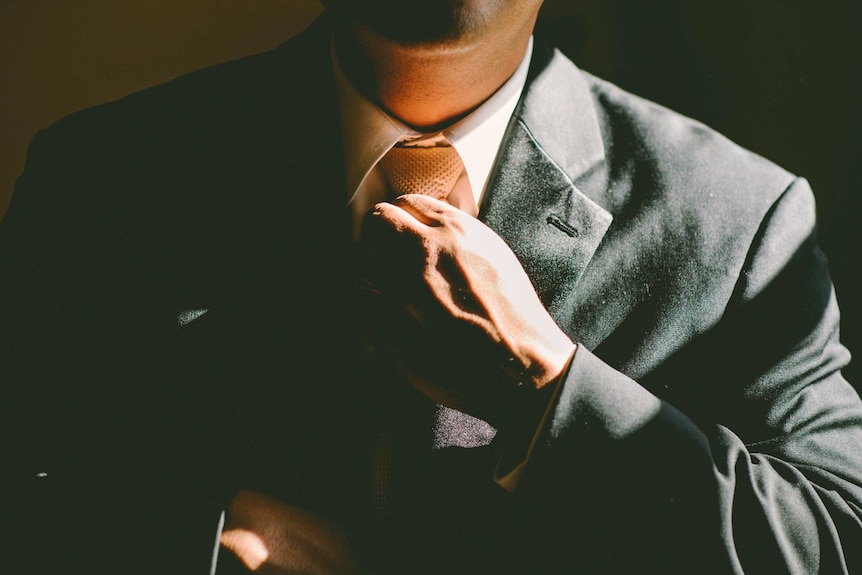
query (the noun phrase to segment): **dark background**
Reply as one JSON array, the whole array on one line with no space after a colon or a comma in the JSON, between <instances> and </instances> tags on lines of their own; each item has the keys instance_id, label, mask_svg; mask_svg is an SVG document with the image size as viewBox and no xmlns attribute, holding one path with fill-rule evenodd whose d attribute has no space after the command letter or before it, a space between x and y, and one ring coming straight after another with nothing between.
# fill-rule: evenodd
<instances>
[{"instance_id":1,"label":"dark background","mask_svg":"<svg viewBox=\"0 0 862 575\"><path fill-rule=\"evenodd\" d=\"M862 199L862 0L546 0L538 27L582 67L625 88L706 123L746 147L809 179L817 195L821 242L830 261L843 314L843 341L862 358L862 290L859 258ZM23 166L27 144L37 130L75 110L117 98L197 68L269 49L304 28L321 10L314 0L0 0L0 108L4 119L0 135L0 214L5 210L15 178ZM862 388L862 370L854 363L845 373Z\"/></svg>"}]
</instances>

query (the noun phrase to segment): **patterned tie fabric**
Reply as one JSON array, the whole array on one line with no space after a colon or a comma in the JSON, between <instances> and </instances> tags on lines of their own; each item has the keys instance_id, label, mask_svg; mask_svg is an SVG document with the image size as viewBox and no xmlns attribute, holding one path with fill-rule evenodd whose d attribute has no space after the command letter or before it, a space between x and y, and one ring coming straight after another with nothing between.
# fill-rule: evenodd
<instances>
[{"instance_id":1,"label":"patterned tie fabric","mask_svg":"<svg viewBox=\"0 0 862 575\"><path fill-rule=\"evenodd\" d=\"M397 195L416 193L431 196L438 199L446 199L464 169L460 158L454 147L448 146L422 147L404 147L394 146L380 161L380 165L386 174L393 192Z\"/></svg>"},{"instance_id":2,"label":"patterned tie fabric","mask_svg":"<svg viewBox=\"0 0 862 575\"><path fill-rule=\"evenodd\" d=\"M372 491L374 509L377 519L389 524L398 514L397 504L393 499L393 488L412 491L412 487L418 488L416 470L426 479L435 476L429 452L449 448L472 448L489 445L497 430L483 421L445 406L421 403L421 407L405 401L384 425L377 438L372 461ZM409 146L395 146L379 161L394 195L417 193L444 200L449 196L465 168L454 146L438 146L431 147ZM475 202L467 189L470 206L475 217ZM417 426L432 435L415 436ZM430 407L434 413L425 412ZM406 437L421 438L411 440Z\"/></svg>"}]
</instances>

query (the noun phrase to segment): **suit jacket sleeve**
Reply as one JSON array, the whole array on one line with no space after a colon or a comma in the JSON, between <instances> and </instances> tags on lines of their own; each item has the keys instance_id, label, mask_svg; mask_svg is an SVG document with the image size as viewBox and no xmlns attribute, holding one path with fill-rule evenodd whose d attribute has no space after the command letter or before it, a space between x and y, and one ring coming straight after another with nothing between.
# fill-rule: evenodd
<instances>
[{"instance_id":1,"label":"suit jacket sleeve","mask_svg":"<svg viewBox=\"0 0 862 575\"><path fill-rule=\"evenodd\" d=\"M695 390L707 378L724 381L725 392L714 397L714 405L679 409L611 367L586 348L578 348L544 439L522 483L523 492L536 499L549 521L548 544L578 548L577 562L599 572L844 573L862 570L862 408L858 395L839 373L849 356L838 340L838 310L824 258L815 244L814 199L805 180L798 179L779 197L762 222L721 323L699 343L717 349L722 365L673 364L667 369L684 370Z\"/></svg>"}]
</instances>

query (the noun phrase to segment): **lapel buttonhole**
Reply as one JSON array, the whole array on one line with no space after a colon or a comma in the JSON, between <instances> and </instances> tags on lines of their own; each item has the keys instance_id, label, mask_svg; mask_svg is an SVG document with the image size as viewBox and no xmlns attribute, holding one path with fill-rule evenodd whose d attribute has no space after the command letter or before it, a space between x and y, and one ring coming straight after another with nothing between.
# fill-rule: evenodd
<instances>
[{"instance_id":1,"label":"lapel buttonhole","mask_svg":"<svg viewBox=\"0 0 862 575\"><path fill-rule=\"evenodd\" d=\"M556 227L571 237L577 237L580 235L577 229L573 226L564 220L559 216L555 214L550 214L546 220L547 223Z\"/></svg>"}]
</instances>

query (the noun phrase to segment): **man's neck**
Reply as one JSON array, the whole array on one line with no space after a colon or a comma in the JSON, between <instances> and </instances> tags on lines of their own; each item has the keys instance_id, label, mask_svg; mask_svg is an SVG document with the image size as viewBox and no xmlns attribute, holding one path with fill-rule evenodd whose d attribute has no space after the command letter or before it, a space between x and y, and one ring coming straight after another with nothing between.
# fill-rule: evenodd
<instances>
[{"instance_id":1,"label":"man's neck","mask_svg":"<svg viewBox=\"0 0 862 575\"><path fill-rule=\"evenodd\" d=\"M358 27L339 27L336 32L336 49L341 66L354 86L367 97L389 113L415 129L426 132L444 128L470 113L491 96L514 72L522 61L532 30L532 23L521 30L509 32L509 37L462 45L407 46L390 41L364 28Z\"/></svg>"}]
</instances>

